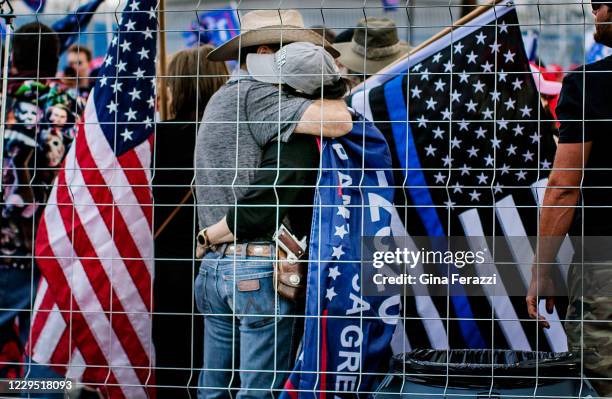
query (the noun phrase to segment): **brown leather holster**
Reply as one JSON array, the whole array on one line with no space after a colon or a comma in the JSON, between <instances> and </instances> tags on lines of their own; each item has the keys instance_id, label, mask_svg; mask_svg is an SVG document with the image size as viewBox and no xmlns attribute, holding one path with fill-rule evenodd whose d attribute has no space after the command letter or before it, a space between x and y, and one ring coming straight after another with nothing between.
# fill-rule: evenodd
<instances>
[{"instance_id":1,"label":"brown leather holster","mask_svg":"<svg viewBox=\"0 0 612 399\"><path fill-rule=\"evenodd\" d=\"M297 300L305 296L306 290L307 278L306 243L305 237L300 241L282 224L274 235L277 245L277 260L275 263L275 271L274 276L275 288L279 295L288 300Z\"/></svg>"},{"instance_id":2,"label":"brown leather holster","mask_svg":"<svg viewBox=\"0 0 612 399\"><path fill-rule=\"evenodd\" d=\"M277 261L275 261L274 278L275 287L278 294L282 297L286 299L295 301L304 297L306 292L307 274L307 261L302 259L292 260L288 260L285 252L281 249L277 249Z\"/></svg>"}]
</instances>

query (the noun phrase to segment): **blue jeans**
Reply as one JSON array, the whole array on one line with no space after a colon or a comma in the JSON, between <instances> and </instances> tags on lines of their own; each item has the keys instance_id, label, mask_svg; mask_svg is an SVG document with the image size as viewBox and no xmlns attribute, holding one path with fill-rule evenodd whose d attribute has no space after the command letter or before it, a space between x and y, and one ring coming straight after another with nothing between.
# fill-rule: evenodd
<instances>
[{"instance_id":1,"label":"blue jeans","mask_svg":"<svg viewBox=\"0 0 612 399\"><path fill-rule=\"evenodd\" d=\"M203 369L199 378L198 399L234 398L273 398L277 396L294 365L296 349L301 335L300 326L302 321L296 316L302 307L277 295L273 286L273 259L263 257L223 256L219 252L207 253L203 260L195 284L196 303L200 312L204 314L204 352ZM240 386L237 396L230 389Z\"/></svg>"}]
</instances>

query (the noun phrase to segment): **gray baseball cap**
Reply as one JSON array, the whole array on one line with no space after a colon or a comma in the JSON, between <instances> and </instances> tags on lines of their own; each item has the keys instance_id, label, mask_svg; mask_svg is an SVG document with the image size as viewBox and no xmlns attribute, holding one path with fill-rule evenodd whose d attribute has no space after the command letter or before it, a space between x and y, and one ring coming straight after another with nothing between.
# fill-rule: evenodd
<instances>
[{"instance_id":1,"label":"gray baseball cap","mask_svg":"<svg viewBox=\"0 0 612 399\"><path fill-rule=\"evenodd\" d=\"M314 94L321 86L326 86L334 83L341 77L333 57L323 47L307 42L295 42L282 47L274 54L247 54L247 68L251 76L258 81L276 84L285 84L300 92L310 95Z\"/></svg>"}]
</instances>

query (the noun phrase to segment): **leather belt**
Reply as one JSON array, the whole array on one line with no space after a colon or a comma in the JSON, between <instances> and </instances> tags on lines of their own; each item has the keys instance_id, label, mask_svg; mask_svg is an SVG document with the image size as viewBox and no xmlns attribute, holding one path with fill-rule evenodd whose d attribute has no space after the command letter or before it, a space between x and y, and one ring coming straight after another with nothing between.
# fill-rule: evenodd
<instances>
[{"instance_id":1,"label":"leather belt","mask_svg":"<svg viewBox=\"0 0 612 399\"><path fill-rule=\"evenodd\" d=\"M226 246L224 252L223 250L223 255L228 256L244 256L243 252L245 247L246 247L246 256L259 257L274 257L273 249L276 246L269 244L257 244L247 243L246 246L244 244L236 244L238 245L231 244ZM218 250L220 251L224 248L222 247Z\"/></svg>"}]
</instances>

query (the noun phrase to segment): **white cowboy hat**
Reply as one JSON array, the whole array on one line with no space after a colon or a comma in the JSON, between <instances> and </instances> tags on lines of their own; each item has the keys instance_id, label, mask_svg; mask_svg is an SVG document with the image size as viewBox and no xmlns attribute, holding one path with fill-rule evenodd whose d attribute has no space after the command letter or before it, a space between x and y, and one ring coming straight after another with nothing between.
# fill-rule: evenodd
<instances>
[{"instance_id":1,"label":"white cowboy hat","mask_svg":"<svg viewBox=\"0 0 612 399\"><path fill-rule=\"evenodd\" d=\"M222 44L211 52L207 58L212 61L225 61L239 58L239 48L270 44L286 44L294 42L308 42L325 47L334 58L338 57L340 53L320 35L304 26L302 15L297 10L256 10L248 13L240 18L240 24L241 34Z\"/></svg>"}]
</instances>

